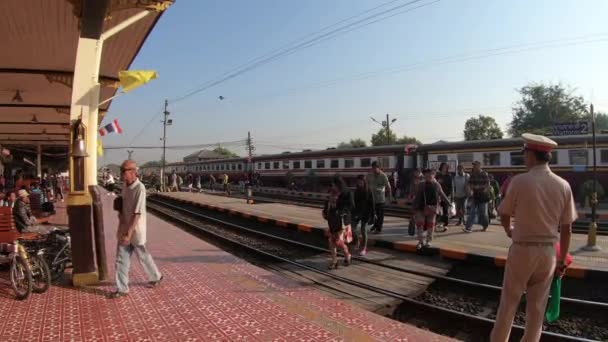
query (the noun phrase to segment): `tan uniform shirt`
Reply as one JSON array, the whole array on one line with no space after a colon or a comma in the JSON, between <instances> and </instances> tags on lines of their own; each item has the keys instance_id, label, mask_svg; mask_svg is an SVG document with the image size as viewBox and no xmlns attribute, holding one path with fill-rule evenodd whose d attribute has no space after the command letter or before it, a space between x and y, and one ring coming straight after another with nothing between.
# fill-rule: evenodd
<instances>
[{"instance_id":1,"label":"tan uniform shirt","mask_svg":"<svg viewBox=\"0 0 608 342\"><path fill-rule=\"evenodd\" d=\"M577 213L569 183L552 172L546 164L534 167L524 174L518 175L513 178L510 184L505 198L502 202L499 209L499 214L514 216L514 227L512 238L514 242L557 242L559 238L558 225L563 224L569 224L576 220Z\"/></svg>"}]
</instances>

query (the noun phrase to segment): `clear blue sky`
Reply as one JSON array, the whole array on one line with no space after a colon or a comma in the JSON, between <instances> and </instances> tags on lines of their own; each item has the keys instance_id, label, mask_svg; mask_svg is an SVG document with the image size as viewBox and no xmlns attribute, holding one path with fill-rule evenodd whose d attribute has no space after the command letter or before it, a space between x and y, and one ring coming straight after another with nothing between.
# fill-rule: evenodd
<instances>
[{"instance_id":1,"label":"clear blue sky","mask_svg":"<svg viewBox=\"0 0 608 342\"><path fill-rule=\"evenodd\" d=\"M359 137L368 140L379 127L368 117L382 118L387 112L398 118L394 126L398 135L415 136L424 142L461 139L466 118L479 114L492 115L504 129L511 118L511 108L518 99L517 89L531 82L559 82L577 88L577 93L594 102L597 109L608 111L608 28L606 24L608 0L511 0L507 1L443 0L347 33L272 62L170 106L174 125L169 128L167 143L171 145L188 145L243 140L251 130L259 154L306 148L325 148L341 141ZM159 145L162 128L159 115L165 98L176 98L238 66L301 37L388 1L384 0L234 0L212 1L178 0L162 17L137 57L131 69L153 69L159 72L159 79L114 101L107 119L118 118L124 131L123 136L111 135L104 137L104 145L127 145L152 117L157 116L132 145ZM460 56L488 55L488 50L523 45L537 47L543 42L556 41L560 44L577 37L604 41L552 47L441 64L433 61ZM354 75L427 62L428 64L396 73L375 74L371 79L355 80ZM133 157L140 162L159 159L161 150L136 150ZM117 162L127 157L124 151L107 151L101 162ZM193 150L168 151L168 161L179 160ZM409 0L398 0L375 12L405 3ZM243 156L244 146L228 146ZM318 85L341 78L347 79L324 87Z\"/></svg>"}]
</instances>

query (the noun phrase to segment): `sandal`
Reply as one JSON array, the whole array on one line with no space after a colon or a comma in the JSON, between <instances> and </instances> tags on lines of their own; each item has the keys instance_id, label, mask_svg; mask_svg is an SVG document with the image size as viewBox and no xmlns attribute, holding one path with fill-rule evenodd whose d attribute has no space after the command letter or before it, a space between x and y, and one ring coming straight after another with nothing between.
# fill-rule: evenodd
<instances>
[{"instance_id":1,"label":"sandal","mask_svg":"<svg viewBox=\"0 0 608 342\"><path fill-rule=\"evenodd\" d=\"M351 263L351 255L347 255L349 256L345 257L344 262L344 266L349 266Z\"/></svg>"}]
</instances>

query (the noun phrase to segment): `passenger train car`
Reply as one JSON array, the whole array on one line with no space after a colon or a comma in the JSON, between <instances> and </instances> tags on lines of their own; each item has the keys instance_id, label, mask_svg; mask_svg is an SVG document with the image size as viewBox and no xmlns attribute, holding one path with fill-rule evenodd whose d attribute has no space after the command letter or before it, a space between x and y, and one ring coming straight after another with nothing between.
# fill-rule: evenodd
<instances>
[{"instance_id":1,"label":"passenger train car","mask_svg":"<svg viewBox=\"0 0 608 342\"><path fill-rule=\"evenodd\" d=\"M411 171L415 168L424 167L438 168L441 162L449 163L452 173L460 163L470 170L472 162L478 160L482 162L482 167L500 181L510 173L524 172L525 168L521 152L522 140L518 138L507 139L433 143L416 146L408 145L399 145L344 149L332 149L254 156L250 161L246 158L235 158L183 163L172 163L167 166L167 172L174 171L183 175L190 173L194 175L201 175L205 182L211 173L217 177L227 172L231 181L245 180L249 174L256 174L263 185L272 186L285 186L294 181L302 190L315 190L328 184L332 176L339 174L352 186L357 175L368 173L372 162L377 161L393 182L396 178L400 184L408 183ZM580 184L591 177L588 172L593 164L591 135L579 136L550 137L560 144L553 154L551 165L552 169L570 182L576 192ZM598 179L604 188L608 188L608 140L608 134L597 135L597 151Z\"/></svg>"}]
</instances>

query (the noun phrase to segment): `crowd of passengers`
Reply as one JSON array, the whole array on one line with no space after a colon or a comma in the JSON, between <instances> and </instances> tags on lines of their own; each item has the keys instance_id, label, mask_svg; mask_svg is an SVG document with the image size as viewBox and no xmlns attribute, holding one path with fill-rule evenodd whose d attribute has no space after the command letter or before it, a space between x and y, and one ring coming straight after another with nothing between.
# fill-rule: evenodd
<instances>
[{"instance_id":1,"label":"crowd of passengers","mask_svg":"<svg viewBox=\"0 0 608 342\"><path fill-rule=\"evenodd\" d=\"M422 250L431 246L435 230L445 232L452 221L458 226L462 226L463 231L470 233L475 222L481 226L483 231L487 230L491 218L496 217L496 210L511 180L511 175L501 185L490 175L481 168L481 162L475 161L470 173L460 164L455 173L451 175L448 163L442 163L438 171L432 169L414 170L405 196L411 204L414 214L409 223L409 233L418 237L417 249ZM341 176L336 176L332 179L330 191L322 213L329 226L329 240L332 258L329 268L338 267L337 254L338 247L345 256L344 265L348 266L351 261L351 253L357 253L362 256L367 255L368 226L370 234L381 234L384 223L384 210L386 203L395 202L394 192L388 177L379 167L377 163L373 163L371 173L357 177L355 190L349 190Z\"/></svg>"}]
</instances>

